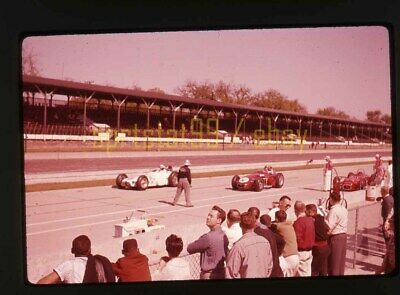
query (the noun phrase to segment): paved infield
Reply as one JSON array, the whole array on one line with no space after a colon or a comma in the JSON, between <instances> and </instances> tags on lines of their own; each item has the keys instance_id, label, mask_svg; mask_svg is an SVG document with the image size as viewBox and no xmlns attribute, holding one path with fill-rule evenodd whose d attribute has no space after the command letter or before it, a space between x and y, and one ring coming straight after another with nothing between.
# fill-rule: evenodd
<instances>
[{"instance_id":1,"label":"paved infield","mask_svg":"<svg viewBox=\"0 0 400 295\"><path fill-rule=\"evenodd\" d=\"M133 191L121 190L111 187L98 187L27 193L26 198L26 236L27 250L28 280L34 283L43 275L49 272L59 263L71 257L70 250L72 239L81 234L86 234L92 239L92 252L104 254L114 261L121 256L121 248L124 238L114 238L114 224L119 223L133 212L134 216L140 217L145 210L148 216L157 218L166 228L133 236L138 239L140 249L152 259L157 259L164 253L165 239L169 234L174 233L182 237L185 245L207 231L205 220L207 214L213 205L218 205L225 209L236 208L243 211L252 206L257 206L264 212L280 197L285 194L289 195L294 200L302 200L308 203L315 203L318 198L327 197L327 193L319 191L322 184L322 169L310 169L285 172L285 183L282 189L267 189L261 192L243 192L233 191L230 186L231 176L195 179L193 183L192 198L195 207L171 206L162 202L171 201L175 192L175 188L157 188L144 191ZM343 175L361 168L367 173L371 173L372 164L355 167L338 167L339 174ZM364 191L345 193L347 200L351 203L360 202L364 197ZM182 195L180 204L184 204L184 196Z\"/></svg>"}]
</instances>

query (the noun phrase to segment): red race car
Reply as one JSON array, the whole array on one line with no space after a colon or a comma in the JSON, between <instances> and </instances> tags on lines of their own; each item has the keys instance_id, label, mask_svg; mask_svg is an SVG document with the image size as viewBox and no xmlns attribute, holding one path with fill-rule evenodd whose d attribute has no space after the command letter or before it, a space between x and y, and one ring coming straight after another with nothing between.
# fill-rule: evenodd
<instances>
[{"instance_id":1,"label":"red race car","mask_svg":"<svg viewBox=\"0 0 400 295\"><path fill-rule=\"evenodd\" d=\"M335 176L333 180L333 190L336 191L353 191L365 189L367 185L369 182L370 176L366 174L363 170L359 170L355 173L351 172L348 173L347 177L343 176Z\"/></svg>"},{"instance_id":2,"label":"red race car","mask_svg":"<svg viewBox=\"0 0 400 295\"><path fill-rule=\"evenodd\" d=\"M253 190L259 192L265 188L269 188L273 187L278 188L282 187L284 183L284 177L282 173L276 173L271 169L264 169L248 175L244 176L235 175L232 179L231 184L233 190Z\"/></svg>"}]
</instances>

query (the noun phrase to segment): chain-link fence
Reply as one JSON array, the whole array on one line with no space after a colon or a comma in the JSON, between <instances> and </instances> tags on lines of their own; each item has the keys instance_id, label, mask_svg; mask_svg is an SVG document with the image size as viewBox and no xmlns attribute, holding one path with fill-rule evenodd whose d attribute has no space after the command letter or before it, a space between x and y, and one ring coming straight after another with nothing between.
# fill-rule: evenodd
<instances>
[{"instance_id":1,"label":"chain-link fence","mask_svg":"<svg viewBox=\"0 0 400 295\"><path fill-rule=\"evenodd\" d=\"M196 280L200 279L200 271L201 273L200 264L200 254L198 253L190 255L189 254L181 256L179 257L183 258L189 263L191 279ZM153 273L155 272L158 266L158 262L148 265L150 266L150 272Z\"/></svg>"},{"instance_id":2,"label":"chain-link fence","mask_svg":"<svg viewBox=\"0 0 400 295\"><path fill-rule=\"evenodd\" d=\"M349 209L348 233L346 263L346 267L352 268L356 268L356 265L366 271L374 272L379 267L382 262L386 249L382 231L382 218L380 212L382 204L374 202L363 206L359 206L355 208Z\"/></svg>"}]
</instances>

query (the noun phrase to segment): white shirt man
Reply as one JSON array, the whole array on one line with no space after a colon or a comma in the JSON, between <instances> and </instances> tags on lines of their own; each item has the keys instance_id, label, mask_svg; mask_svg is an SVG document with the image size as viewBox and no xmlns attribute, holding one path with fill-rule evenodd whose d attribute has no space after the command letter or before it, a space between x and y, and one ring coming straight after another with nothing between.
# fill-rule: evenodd
<instances>
[{"instance_id":1,"label":"white shirt man","mask_svg":"<svg viewBox=\"0 0 400 295\"><path fill-rule=\"evenodd\" d=\"M243 234L239 222L240 224L240 213L239 211L235 209L230 209L227 215L227 219L226 220L227 226L223 226L222 229L225 233L229 241L228 248L230 250L235 242L241 238Z\"/></svg>"}]
</instances>

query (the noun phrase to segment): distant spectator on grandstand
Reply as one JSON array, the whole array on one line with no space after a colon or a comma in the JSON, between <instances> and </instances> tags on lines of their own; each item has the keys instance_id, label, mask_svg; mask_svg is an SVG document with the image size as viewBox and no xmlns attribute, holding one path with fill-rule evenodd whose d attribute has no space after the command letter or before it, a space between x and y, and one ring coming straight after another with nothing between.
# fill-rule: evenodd
<instances>
[{"instance_id":1,"label":"distant spectator on grandstand","mask_svg":"<svg viewBox=\"0 0 400 295\"><path fill-rule=\"evenodd\" d=\"M226 278L232 279L237 278L265 278L270 277L273 266L273 259L270 245L267 239L253 232L256 225L256 217L250 212L244 212L241 216L240 225L242 229L243 235L233 246L227 257Z\"/></svg>"},{"instance_id":2,"label":"distant spectator on grandstand","mask_svg":"<svg viewBox=\"0 0 400 295\"><path fill-rule=\"evenodd\" d=\"M297 245L296 234L293 227L292 223L287 221L287 215L284 210L280 210L275 213L276 217L276 223L272 227L274 231L282 236L285 242L285 245L282 254L279 258L281 268L285 277L292 277L296 275L298 269L299 263L298 247Z\"/></svg>"},{"instance_id":3,"label":"distant spectator on grandstand","mask_svg":"<svg viewBox=\"0 0 400 295\"><path fill-rule=\"evenodd\" d=\"M299 259L298 276L311 276L311 265L313 258L312 254L312 250L315 240L315 234L314 219L311 217L306 215L306 208L305 204L301 201L296 201L294 205L295 215L296 213L297 218L293 225L296 235Z\"/></svg>"},{"instance_id":4,"label":"distant spectator on grandstand","mask_svg":"<svg viewBox=\"0 0 400 295\"><path fill-rule=\"evenodd\" d=\"M268 214L271 218L272 222L276 221L275 220L275 215L277 211L282 210L286 212L288 221L294 221L296 218L293 212L288 211L291 207L291 199L289 196L285 195L279 199L279 203L277 207L272 208L268 213Z\"/></svg>"},{"instance_id":5,"label":"distant spectator on grandstand","mask_svg":"<svg viewBox=\"0 0 400 295\"><path fill-rule=\"evenodd\" d=\"M163 256L160 260L157 270L153 274L153 280L189 280L191 279L189 263L183 258L179 256L183 249L183 242L181 238L173 234L172 234L165 240L166 246L166 250L169 256Z\"/></svg>"},{"instance_id":6,"label":"distant spectator on grandstand","mask_svg":"<svg viewBox=\"0 0 400 295\"><path fill-rule=\"evenodd\" d=\"M91 240L85 235L80 235L73 240L72 243L71 253L74 254L74 258L66 261L57 266L51 273L45 276L38 281L37 284L54 284L65 283L69 284L84 283L96 283L115 282L115 276L110 262L106 257L99 255L91 255Z\"/></svg>"},{"instance_id":7,"label":"distant spectator on grandstand","mask_svg":"<svg viewBox=\"0 0 400 295\"><path fill-rule=\"evenodd\" d=\"M306 207L306 215L314 218L315 237L315 241L312 250L312 258L313 256L311 267L312 276L328 276L328 258L330 251L328 243L328 234L329 228L325 221L324 217L322 215L318 214L318 210L316 204L307 204Z\"/></svg>"},{"instance_id":8,"label":"distant spectator on grandstand","mask_svg":"<svg viewBox=\"0 0 400 295\"><path fill-rule=\"evenodd\" d=\"M187 246L187 251L189 254L200 253L200 269L201 267L200 279L225 279L225 261L228 251L228 246L229 242L227 236L222 230L221 225L224 221L226 217L226 213L223 209L217 206L213 206L206 219L206 225L209 227L210 231L202 236L198 239Z\"/></svg>"},{"instance_id":9,"label":"distant spectator on grandstand","mask_svg":"<svg viewBox=\"0 0 400 295\"><path fill-rule=\"evenodd\" d=\"M118 282L130 282L147 281L151 281L151 278L148 261L148 257L140 253L136 239L128 239L123 242L123 246L122 253L124 257L118 259L117 262L112 264L115 273L119 279Z\"/></svg>"},{"instance_id":10,"label":"distant spectator on grandstand","mask_svg":"<svg viewBox=\"0 0 400 295\"><path fill-rule=\"evenodd\" d=\"M230 250L235 242L242 237L242 230L239 223L240 223L241 214L240 213L237 209L230 209L228 212L226 221L227 225L228 226L222 226L222 230L224 231L229 241L228 248Z\"/></svg>"}]
</instances>

